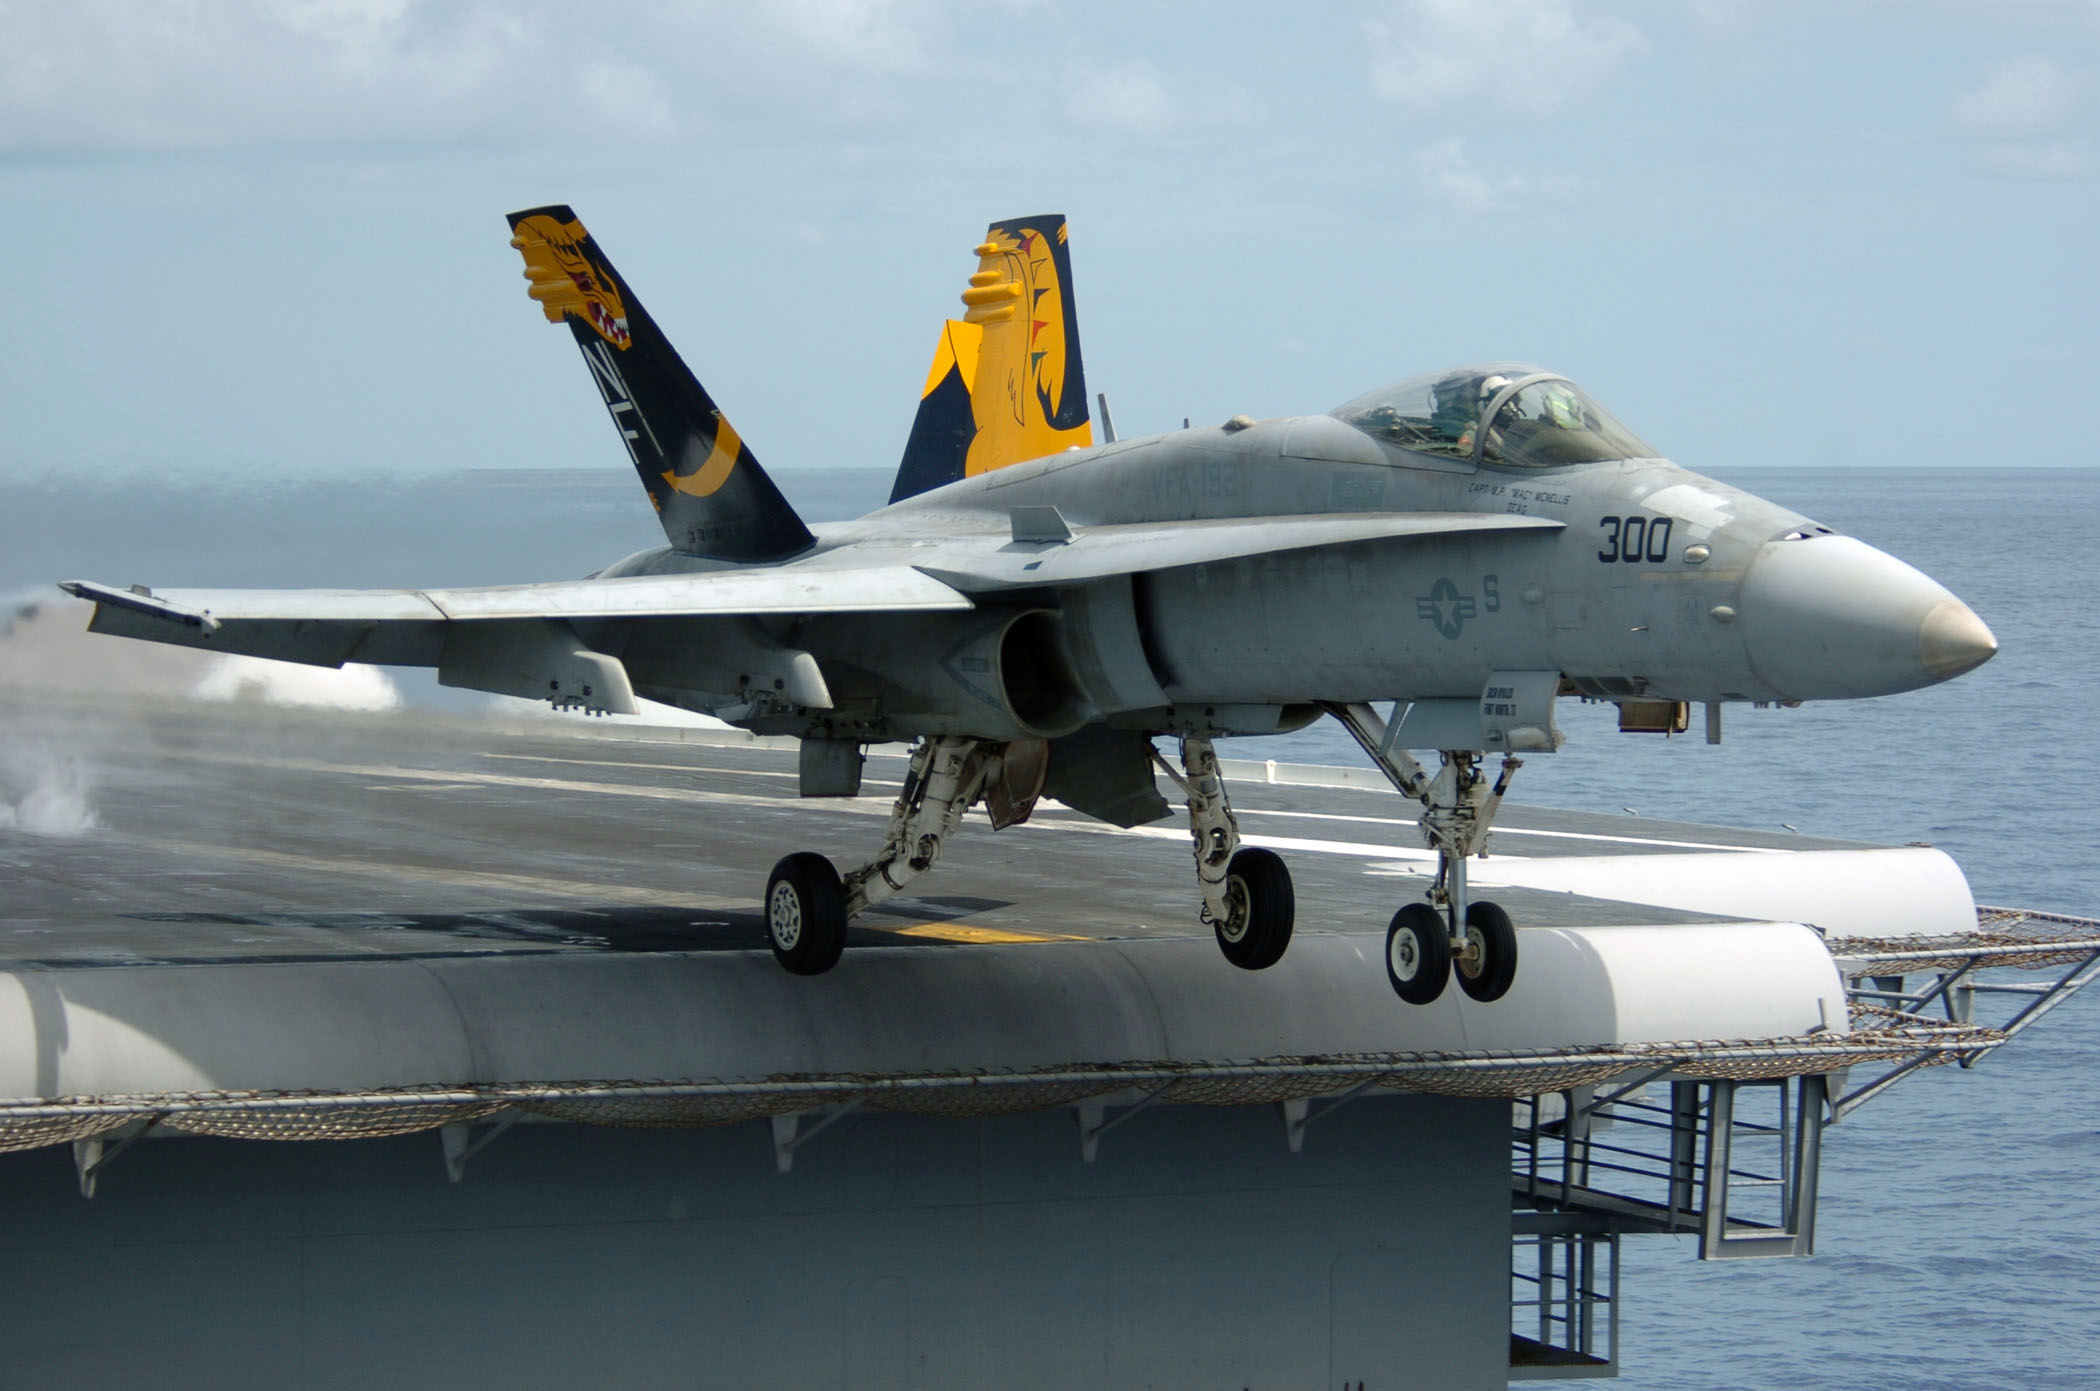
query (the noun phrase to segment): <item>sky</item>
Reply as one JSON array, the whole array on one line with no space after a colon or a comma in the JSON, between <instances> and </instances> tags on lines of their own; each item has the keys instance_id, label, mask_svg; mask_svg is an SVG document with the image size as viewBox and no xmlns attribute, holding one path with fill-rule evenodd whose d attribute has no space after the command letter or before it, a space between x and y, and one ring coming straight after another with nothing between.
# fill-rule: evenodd
<instances>
[{"instance_id":1,"label":"sky","mask_svg":"<svg viewBox=\"0 0 2100 1391\"><path fill-rule=\"evenodd\" d=\"M1535 360L1571 375L1665 454L1720 477L1765 463L1889 467L2094 464L2092 387L2080 370L2100 309L2100 0L1365 0L1328 4L1059 4L1020 0L787 0L769 5L439 0L0 0L0 200L14 277L0 350L0 480L144 474L170 482L226 472L281 481L462 468L627 466L571 343L528 302L502 214L547 202L570 202L768 468L895 467L942 318L954 312L987 221L1053 210L1069 217L1085 368L1127 436L1195 422L1319 412L1392 378L1486 357Z\"/></svg>"}]
</instances>

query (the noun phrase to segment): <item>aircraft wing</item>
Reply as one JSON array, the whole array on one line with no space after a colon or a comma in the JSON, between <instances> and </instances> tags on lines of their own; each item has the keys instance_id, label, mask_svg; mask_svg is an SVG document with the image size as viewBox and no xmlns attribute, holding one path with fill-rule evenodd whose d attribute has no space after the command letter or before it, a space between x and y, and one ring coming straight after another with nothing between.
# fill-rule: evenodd
<instances>
[{"instance_id":1,"label":"aircraft wing","mask_svg":"<svg viewBox=\"0 0 2100 1391\"><path fill-rule=\"evenodd\" d=\"M621 577L493 587L414 590L126 590L88 581L66 581L60 588L98 605L89 630L204 649L330 666L351 662L439 666L441 682L545 697L550 687L536 675L489 675L490 668L579 672L593 664L566 625L573 621L662 617L721 618L783 614L969 610L973 601L946 584L902 564L872 566L781 566L674 575Z\"/></svg>"},{"instance_id":2,"label":"aircraft wing","mask_svg":"<svg viewBox=\"0 0 2100 1391\"><path fill-rule=\"evenodd\" d=\"M965 593L1078 582L1112 576L1351 543L1425 539L1442 536L1524 532L1551 533L1565 529L1556 519L1505 514L1388 512L1331 514L1110 525L1069 530L1056 518L1015 518L1017 534L1045 535L1044 524L1068 534L1065 540L1014 540L985 553L919 565L921 571ZM1054 509L1016 509L1045 515Z\"/></svg>"}]
</instances>

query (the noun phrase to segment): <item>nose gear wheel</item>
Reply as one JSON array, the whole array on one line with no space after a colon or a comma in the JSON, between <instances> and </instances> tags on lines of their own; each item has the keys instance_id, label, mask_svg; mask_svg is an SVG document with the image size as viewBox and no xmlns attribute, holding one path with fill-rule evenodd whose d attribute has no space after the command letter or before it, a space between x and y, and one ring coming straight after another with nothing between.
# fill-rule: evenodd
<instances>
[{"instance_id":1,"label":"nose gear wheel","mask_svg":"<svg viewBox=\"0 0 2100 1391\"><path fill-rule=\"evenodd\" d=\"M1489 1003L1504 996L1512 984L1517 964L1517 938L1510 917L1499 905L1486 901L1474 901L1466 910L1465 929L1461 937L1462 949L1453 959L1453 970L1461 989L1471 998Z\"/></svg>"},{"instance_id":2,"label":"nose gear wheel","mask_svg":"<svg viewBox=\"0 0 2100 1391\"><path fill-rule=\"evenodd\" d=\"M1427 1005L1440 997L1451 974L1451 952L1443 916L1427 903L1409 903L1398 910L1387 929L1386 966L1390 985L1401 998L1410 1004Z\"/></svg>"}]
</instances>

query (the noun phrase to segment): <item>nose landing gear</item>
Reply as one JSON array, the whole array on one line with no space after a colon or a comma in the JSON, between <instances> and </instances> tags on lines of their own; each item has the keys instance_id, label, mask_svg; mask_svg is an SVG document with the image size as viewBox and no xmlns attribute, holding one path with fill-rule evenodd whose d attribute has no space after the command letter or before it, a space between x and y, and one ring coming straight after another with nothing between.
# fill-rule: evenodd
<instances>
[{"instance_id":1,"label":"nose landing gear","mask_svg":"<svg viewBox=\"0 0 2100 1391\"><path fill-rule=\"evenodd\" d=\"M1424 809L1418 821L1427 844L1438 852L1438 872L1425 903L1404 905L1394 917L1386 935L1388 980L1404 1001L1425 1005L1440 997L1448 980L1455 975L1462 990L1473 1000L1490 1003L1506 994L1513 982L1519 953L1510 915L1495 903L1467 899L1466 861L1484 848L1489 829L1521 759L1505 755L1498 778L1490 786L1477 753L1469 750L1442 750L1440 770L1433 776L1406 751L1396 746L1397 726L1389 727L1367 703L1326 706L1399 790L1420 802Z\"/></svg>"}]
</instances>

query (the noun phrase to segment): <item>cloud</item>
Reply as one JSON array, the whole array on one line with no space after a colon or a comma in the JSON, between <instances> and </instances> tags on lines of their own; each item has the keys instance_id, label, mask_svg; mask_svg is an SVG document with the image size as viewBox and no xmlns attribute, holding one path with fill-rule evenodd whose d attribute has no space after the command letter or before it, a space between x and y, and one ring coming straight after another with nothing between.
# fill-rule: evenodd
<instances>
[{"instance_id":1,"label":"cloud","mask_svg":"<svg viewBox=\"0 0 2100 1391\"><path fill-rule=\"evenodd\" d=\"M1175 105L1152 65L1139 59L1107 67L1090 67L1074 82L1066 104L1068 115L1082 124L1136 131L1159 130L1171 121Z\"/></svg>"},{"instance_id":2,"label":"cloud","mask_svg":"<svg viewBox=\"0 0 2100 1391\"><path fill-rule=\"evenodd\" d=\"M672 134L677 127L675 105L654 75L647 70L625 61L599 60L584 64L579 74L579 89L607 123L648 137Z\"/></svg>"},{"instance_id":3,"label":"cloud","mask_svg":"<svg viewBox=\"0 0 2100 1391\"><path fill-rule=\"evenodd\" d=\"M164 0L0 0L0 151L195 150L262 143L526 141L605 136L651 140L696 133L717 122L803 125L895 107L899 78L931 69L936 0L790 0L768 5L639 3L599 12L552 0L226 0L215 3L168 3Z\"/></svg>"},{"instance_id":4,"label":"cloud","mask_svg":"<svg viewBox=\"0 0 2100 1391\"><path fill-rule=\"evenodd\" d=\"M2096 161L2080 127L2089 81L2044 55L2028 55L1992 65L1976 85L1958 95L1949 108L1948 125L1968 142L1969 158L1976 169L1988 176L2026 181L2076 180L2093 174Z\"/></svg>"},{"instance_id":5,"label":"cloud","mask_svg":"<svg viewBox=\"0 0 2100 1391\"><path fill-rule=\"evenodd\" d=\"M1693 0L1690 7L1699 37L1708 41L1720 41L1740 38L1748 33L1761 16L1757 0Z\"/></svg>"},{"instance_id":6,"label":"cloud","mask_svg":"<svg viewBox=\"0 0 2100 1391\"><path fill-rule=\"evenodd\" d=\"M767 5L752 8L770 11L773 19L797 45L816 52L833 65L896 75L922 70L931 65L930 34L936 17L930 6L896 0L773 0Z\"/></svg>"},{"instance_id":7,"label":"cloud","mask_svg":"<svg viewBox=\"0 0 2100 1391\"><path fill-rule=\"evenodd\" d=\"M2085 82L2046 56L2030 55L1998 64L1989 69L1980 84L1956 98L1948 117L1958 131L1979 136L2014 137L2047 133L2059 129L2076 114L2083 100Z\"/></svg>"},{"instance_id":8,"label":"cloud","mask_svg":"<svg viewBox=\"0 0 2100 1391\"><path fill-rule=\"evenodd\" d=\"M2089 149L2064 141L1994 143L1980 147L1974 153L1974 161L1981 172L1998 177L2026 181L2053 181L2082 179L2094 172L2095 162Z\"/></svg>"},{"instance_id":9,"label":"cloud","mask_svg":"<svg viewBox=\"0 0 2100 1391\"><path fill-rule=\"evenodd\" d=\"M1645 51L1648 43L1640 30L1622 19L1592 13L1578 18L1571 0L1396 0L1385 17L1366 24L1372 50L1371 77L1375 94L1402 106L1424 110L1485 96L1535 114L1554 111L1605 85L1627 60Z\"/></svg>"},{"instance_id":10,"label":"cloud","mask_svg":"<svg viewBox=\"0 0 2100 1391\"><path fill-rule=\"evenodd\" d=\"M1466 214L1481 214L1565 199L1580 191L1580 181L1572 176L1552 176L1541 180L1515 175L1491 176L1478 169L1467 155L1461 138L1450 138L1419 149L1415 155L1415 168L1425 190L1438 206Z\"/></svg>"}]
</instances>

